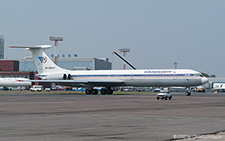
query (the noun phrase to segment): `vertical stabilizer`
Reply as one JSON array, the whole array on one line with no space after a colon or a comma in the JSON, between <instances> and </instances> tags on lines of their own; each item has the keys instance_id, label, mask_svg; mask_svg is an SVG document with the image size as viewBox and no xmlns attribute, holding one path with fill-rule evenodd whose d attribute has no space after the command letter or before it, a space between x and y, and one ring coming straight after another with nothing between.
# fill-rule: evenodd
<instances>
[{"instance_id":1,"label":"vertical stabilizer","mask_svg":"<svg viewBox=\"0 0 225 141\"><path fill-rule=\"evenodd\" d=\"M50 45L41 45L39 46L32 46L34 47L28 46L29 47L23 46L9 46L12 48L25 48L29 49L31 53L39 74L46 73L55 73L64 71L65 72L66 70L61 68L54 63L48 56L45 52L45 49L53 47Z\"/></svg>"}]
</instances>

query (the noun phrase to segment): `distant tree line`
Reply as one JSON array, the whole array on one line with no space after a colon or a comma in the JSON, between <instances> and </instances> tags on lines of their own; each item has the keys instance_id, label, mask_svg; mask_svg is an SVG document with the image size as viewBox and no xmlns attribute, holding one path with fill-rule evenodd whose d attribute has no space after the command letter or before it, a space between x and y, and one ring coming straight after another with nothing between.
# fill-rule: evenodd
<instances>
[{"instance_id":1,"label":"distant tree line","mask_svg":"<svg viewBox=\"0 0 225 141\"><path fill-rule=\"evenodd\" d=\"M216 75L212 74L213 75L209 75L206 73L201 72L202 75L206 77L214 77L215 79Z\"/></svg>"}]
</instances>

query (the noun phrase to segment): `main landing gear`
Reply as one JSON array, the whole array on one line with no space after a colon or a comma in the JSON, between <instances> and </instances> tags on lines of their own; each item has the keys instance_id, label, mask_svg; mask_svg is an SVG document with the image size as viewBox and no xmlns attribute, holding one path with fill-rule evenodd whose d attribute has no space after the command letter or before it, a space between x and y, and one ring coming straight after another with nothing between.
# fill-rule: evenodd
<instances>
[{"instance_id":1,"label":"main landing gear","mask_svg":"<svg viewBox=\"0 0 225 141\"><path fill-rule=\"evenodd\" d=\"M110 88L106 88L108 89L102 88L104 89L100 89L102 90L100 91L102 95L107 95L105 94L112 95L113 94L113 90ZM94 95L97 95L98 94L98 90L96 89L86 89L85 92L87 95L92 95L90 94Z\"/></svg>"}]
</instances>

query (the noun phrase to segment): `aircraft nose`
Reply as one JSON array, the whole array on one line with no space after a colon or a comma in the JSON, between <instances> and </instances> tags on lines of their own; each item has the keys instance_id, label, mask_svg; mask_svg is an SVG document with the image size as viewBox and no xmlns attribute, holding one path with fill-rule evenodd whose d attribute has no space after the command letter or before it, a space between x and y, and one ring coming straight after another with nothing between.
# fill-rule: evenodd
<instances>
[{"instance_id":1,"label":"aircraft nose","mask_svg":"<svg viewBox=\"0 0 225 141\"><path fill-rule=\"evenodd\" d=\"M208 78L204 77L201 79L202 84L204 84L208 82Z\"/></svg>"}]
</instances>

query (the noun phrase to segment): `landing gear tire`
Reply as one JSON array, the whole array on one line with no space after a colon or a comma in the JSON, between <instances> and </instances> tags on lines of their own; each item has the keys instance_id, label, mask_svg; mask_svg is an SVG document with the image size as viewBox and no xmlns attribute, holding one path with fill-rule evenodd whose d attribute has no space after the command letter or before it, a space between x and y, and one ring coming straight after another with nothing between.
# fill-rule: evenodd
<instances>
[{"instance_id":1,"label":"landing gear tire","mask_svg":"<svg viewBox=\"0 0 225 141\"><path fill-rule=\"evenodd\" d=\"M85 91L86 95L90 95L91 94L91 90L87 89Z\"/></svg>"},{"instance_id":2,"label":"landing gear tire","mask_svg":"<svg viewBox=\"0 0 225 141\"><path fill-rule=\"evenodd\" d=\"M102 95L106 95L107 94L107 90L106 89L102 89L101 92Z\"/></svg>"},{"instance_id":3,"label":"landing gear tire","mask_svg":"<svg viewBox=\"0 0 225 141\"><path fill-rule=\"evenodd\" d=\"M112 95L113 94L113 90L111 89L107 89L107 93L108 95Z\"/></svg>"},{"instance_id":4,"label":"landing gear tire","mask_svg":"<svg viewBox=\"0 0 225 141\"><path fill-rule=\"evenodd\" d=\"M187 92L186 95L187 96L191 96L191 92Z\"/></svg>"},{"instance_id":5,"label":"landing gear tire","mask_svg":"<svg viewBox=\"0 0 225 141\"><path fill-rule=\"evenodd\" d=\"M96 89L92 89L91 91L93 95L97 95L98 94L98 90Z\"/></svg>"}]
</instances>

